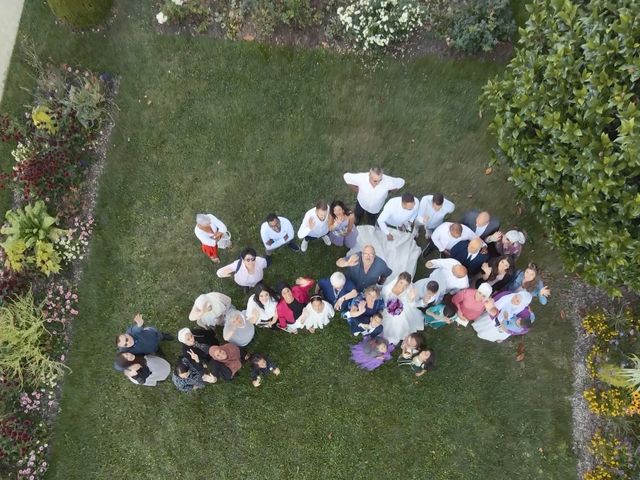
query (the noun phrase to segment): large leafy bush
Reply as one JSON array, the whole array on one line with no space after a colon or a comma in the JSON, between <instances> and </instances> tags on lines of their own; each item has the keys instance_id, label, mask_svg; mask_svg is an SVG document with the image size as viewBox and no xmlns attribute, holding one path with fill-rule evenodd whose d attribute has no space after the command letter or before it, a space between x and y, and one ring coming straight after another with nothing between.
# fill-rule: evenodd
<instances>
[{"instance_id":1,"label":"large leafy bush","mask_svg":"<svg viewBox=\"0 0 640 480\"><path fill-rule=\"evenodd\" d=\"M568 268L580 272L586 280L607 288L611 294L619 295L621 285L640 291L640 116L637 105L640 92L640 3L635 0L606 1L534 0L529 7L530 16L521 36L515 56L501 78L488 82L482 101L495 112L491 126L498 139L498 156L511 168L511 179L523 197L527 198L545 228L552 243L560 248Z\"/></svg>"},{"instance_id":2,"label":"large leafy bush","mask_svg":"<svg viewBox=\"0 0 640 480\"><path fill-rule=\"evenodd\" d=\"M25 264L34 264L39 270L47 275L59 272L61 259L53 246L66 231L56 227L56 218L48 214L44 202L38 199L33 205L29 204L24 209L17 208L6 213L7 224L0 231L6 238L0 246L4 249L8 262L12 269L18 272L22 270Z\"/></svg>"}]
</instances>

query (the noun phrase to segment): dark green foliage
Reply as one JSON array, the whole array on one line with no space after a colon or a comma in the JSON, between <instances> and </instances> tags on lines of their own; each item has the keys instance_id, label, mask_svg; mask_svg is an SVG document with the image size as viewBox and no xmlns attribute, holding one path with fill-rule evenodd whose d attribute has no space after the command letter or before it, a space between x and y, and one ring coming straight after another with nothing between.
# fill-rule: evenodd
<instances>
[{"instance_id":1,"label":"dark green foliage","mask_svg":"<svg viewBox=\"0 0 640 480\"><path fill-rule=\"evenodd\" d=\"M523 197L528 198L534 211L538 212L551 242L561 248L567 268L580 272L587 281L607 288L612 295L619 295L623 285L635 290L640 289L640 194L638 188L640 177L640 118L637 107L640 90L640 60L638 56L640 41L640 4L634 0L580 2L537 0L529 8L530 16L521 37L516 55L501 78L489 82L485 88L484 104L496 112L491 126L498 138L499 156L511 169L511 178Z\"/></svg>"},{"instance_id":2,"label":"dark green foliage","mask_svg":"<svg viewBox=\"0 0 640 480\"><path fill-rule=\"evenodd\" d=\"M433 0L424 3L429 19L429 28L446 40L449 45L466 53L476 53L480 51L491 51L499 41L509 41L515 30L511 3L507 0Z\"/></svg>"},{"instance_id":3,"label":"dark green foliage","mask_svg":"<svg viewBox=\"0 0 640 480\"><path fill-rule=\"evenodd\" d=\"M508 0L472 0L460 3L454 11L453 24L450 33L450 38L453 46L459 50L469 53L474 53L480 51L491 51L499 41L508 40L515 29L512 14L511 6Z\"/></svg>"},{"instance_id":4,"label":"dark green foliage","mask_svg":"<svg viewBox=\"0 0 640 480\"><path fill-rule=\"evenodd\" d=\"M105 19L112 5L112 0L47 0L51 9L56 16L73 26L78 27L88 27L99 23Z\"/></svg>"}]
</instances>

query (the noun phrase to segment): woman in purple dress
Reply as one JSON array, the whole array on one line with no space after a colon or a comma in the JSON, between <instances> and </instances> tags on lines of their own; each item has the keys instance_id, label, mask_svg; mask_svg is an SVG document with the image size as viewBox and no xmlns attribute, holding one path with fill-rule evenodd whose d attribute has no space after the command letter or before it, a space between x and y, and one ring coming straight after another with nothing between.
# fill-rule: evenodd
<instances>
[{"instance_id":1,"label":"woman in purple dress","mask_svg":"<svg viewBox=\"0 0 640 480\"><path fill-rule=\"evenodd\" d=\"M333 201L330 207L329 226L329 236L333 244L337 246L344 246L351 250L356 244L358 232L355 226L355 217L352 211L347 208L342 201Z\"/></svg>"},{"instance_id":2,"label":"woman in purple dress","mask_svg":"<svg viewBox=\"0 0 640 480\"><path fill-rule=\"evenodd\" d=\"M377 368L387 361L391 359L391 354L394 349L394 345L389 343L387 340L379 336L372 338L367 336L359 343L350 347L351 351L351 358L360 368L371 371Z\"/></svg>"}]
</instances>

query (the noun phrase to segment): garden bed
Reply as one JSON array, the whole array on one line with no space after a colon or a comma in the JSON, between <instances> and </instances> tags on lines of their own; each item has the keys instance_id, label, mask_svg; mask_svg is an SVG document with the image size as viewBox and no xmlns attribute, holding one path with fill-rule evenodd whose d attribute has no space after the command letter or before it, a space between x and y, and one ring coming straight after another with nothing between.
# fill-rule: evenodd
<instances>
[{"instance_id":1,"label":"garden bed","mask_svg":"<svg viewBox=\"0 0 640 480\"><path fill-rule=\"evenodd\" d=\"M375 1L361 0L354 2L339 0L273 1L266 7L264 2L250 2L242 6L233 1L197 0L166 0L157 6L156 24L159 32L166 34L208 35L213 37L312 48L326 48L341 52L387 53L399 58L413 59L428 55L457 58L472 55L485 59L503 61L508 59L512 52L511 39L516 31L510 4L507 0L461 0L452 3L444 0L425 2L420 1L399 3L392 0ZM415 12L407 17L404 11ZM416 8L403 8L414 4Z\"/></svg>"},{"instance_id":2,"label":"garden bed","mask_svg":"<svg viewBox=\"0 0 640 480\"><path fill-rule=\"evenodd\" d=\"M17 349L25 358L15 358L12 365L3 355L2 395L0 401L3 408L0 423L0 474L13 478L33 480L43 478L47 470L52 426L58 411L73 322L78 313L78 288L94 224L93 214L98 181L104 165L108 140L113 126L114 102L119 82L109 74L96 75L67 65L57 66L41 64L35 53L27 48L27 54L37 79L32 110L25 115L26 121L4 117L2 124L2 140L18 143L13 153L16 163L11 174L5 175L3 187L13 189L15 214L36 217L42 233L64 226L55 237L50 234L52 248L46 264L42 260L36 243L35 261L28 258L28 250L20 257L12 256L11 237L21 236L3 227L4 239L2 254L4 282L0 315L6 336L3 348L28 344L30 350ZM54 182L63 183L60 191ZM50 230L45 226L52 221Z\"/></svg>"}]
</instances>

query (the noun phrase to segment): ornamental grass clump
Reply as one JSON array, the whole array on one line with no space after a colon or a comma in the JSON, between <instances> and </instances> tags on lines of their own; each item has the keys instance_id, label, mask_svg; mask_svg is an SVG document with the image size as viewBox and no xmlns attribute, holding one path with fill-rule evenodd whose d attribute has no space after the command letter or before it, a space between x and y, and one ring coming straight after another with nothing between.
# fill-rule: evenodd
<instances>
[{"instance_id":1,"label":"ornamental grass clump","mask_svg":"<svg viewBox=\"0 0 640 480\"><path fill-rule=\"evenodd\" d=\"M50 385L63 373L64 365L50 357L52 334L45 328L46 322L41 306L34 303L33 295L30 290L23 294L16 296L0 308L0 330L2 334L0 338L0 373L15 380L21 385L25 383L33 386Z\"/></svg>"},{"instance_id":2,"label":"ornamental grass clump","mask_svg":"<svg viewBox=\"0 0 640 480\"><path fill-rule=\"evenodd\" d=\"M405 40L413 33L422 26L424 20L423 9L416 1L404 0L359 0L347 6L338 8L337 12L339 20L343 28L345 35L353 41L356 47L364 51L380 49L400 41Z\"/></svg>"}]
</instances>

